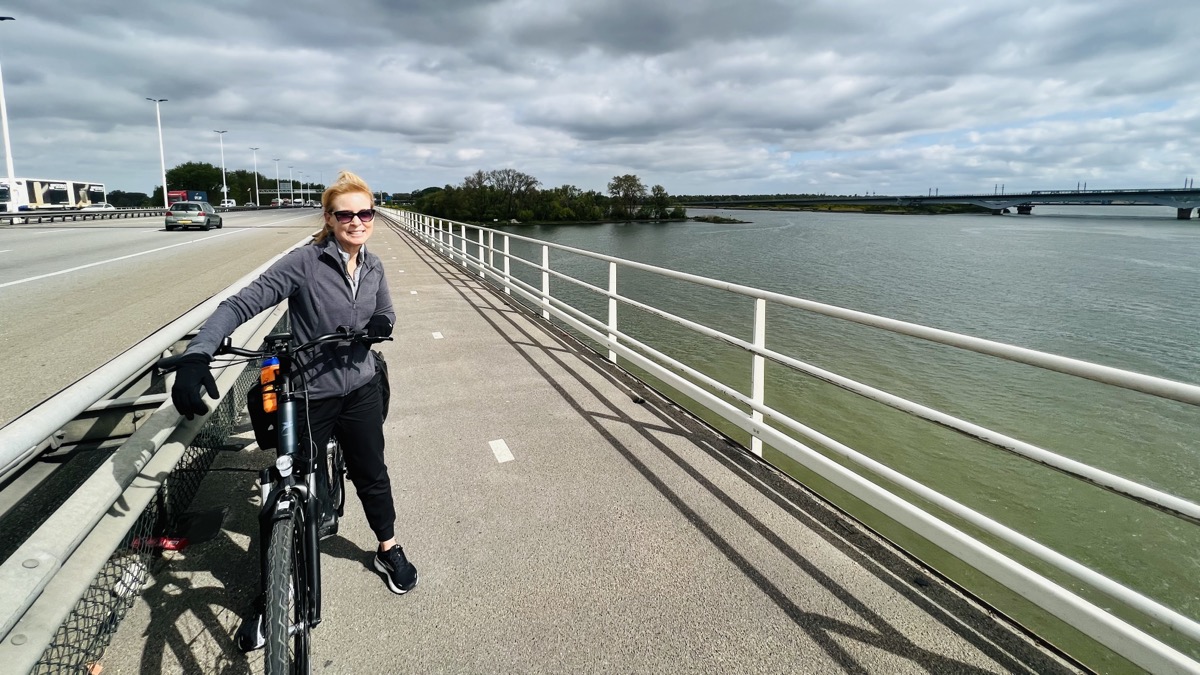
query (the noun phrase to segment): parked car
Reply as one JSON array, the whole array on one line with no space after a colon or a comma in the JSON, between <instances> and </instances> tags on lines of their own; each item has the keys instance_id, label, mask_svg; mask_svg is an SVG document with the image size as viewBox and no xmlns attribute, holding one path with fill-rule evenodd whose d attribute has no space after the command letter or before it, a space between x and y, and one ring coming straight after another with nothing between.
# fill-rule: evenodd
<instances>
[{"instance_id":1,"label":"parked car","mask_svg":"<svg viewBox=\"0 0 1200 675\"><path fill-rule=\"evenodd\" d=\"M310 199L305 202L306 207L316 208L320 208L321 205L319 201Z\"/></svg>"},{"instance_id":2,"label":"parked car","mask_svg":"<svg viewBox=\"0 0 1200 675\"><path fill-rule=\"evenodd\" d=\"M285 206L286 199L277 198L273 198L271 202L271 207L278 207Z\"/></svg>"},{"instance_id":3,"label":"parked car","mask_svg":"<svg viewBox=\"0 0 1200 675\"><path fill-rule=\"evenodd\" d=\"M95 203L84 206L79 209L82 211L108 211L117 210L114 206L108 203Z\"/></svg>"},{"instance_id":4,"label":"parked car","mask_svg":"<svg viewBox=\"0 0 1200 675\"><path fill-rule=\"evenodd\" d=\"M249 201L244 204L245 207L258 207L256 206L258 205L251 201Z\"/></svg>"},{"instance_id":5,"label":"parked car","mask_svg":"<svg viewBox=\"0 0 1200 675\"><path fill-rule=\"evenodd\" d=\"M199 202L183 201L171 204L165 214L165 229L169 231L179 228L197 227L206 231L213 227L221 229L223 225L222 218L208 202Z\"/></svg>"},{"instance_id":6,"label":"parked car","mask_svg":"<svg viewBox=\"0 0 1200 675\"><path fill-rule=\"evenodd\" d=\"M223 199L220 203L220 208L231 208L237 206L236 201L232 199Z\"/></svg>"}]
</instances>

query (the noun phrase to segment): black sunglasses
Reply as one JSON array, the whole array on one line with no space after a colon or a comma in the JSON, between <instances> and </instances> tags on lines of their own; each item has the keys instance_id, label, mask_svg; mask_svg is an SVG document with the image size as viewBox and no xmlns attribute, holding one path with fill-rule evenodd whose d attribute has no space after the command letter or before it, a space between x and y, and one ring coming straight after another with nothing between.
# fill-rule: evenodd
<instances>
[{"instance_id":1,"label":"black sunglasses","mask_svg":"<svg viewBox=\"0 0 1200 675\"><path fill-rule=\"evenodd\" d=\"M372 222L376 212L373 208L356 212L350 211L336 211L331 213L339 223L345 224L351 222L356 215L362 223Z\"/></svg>"}]
</instances>

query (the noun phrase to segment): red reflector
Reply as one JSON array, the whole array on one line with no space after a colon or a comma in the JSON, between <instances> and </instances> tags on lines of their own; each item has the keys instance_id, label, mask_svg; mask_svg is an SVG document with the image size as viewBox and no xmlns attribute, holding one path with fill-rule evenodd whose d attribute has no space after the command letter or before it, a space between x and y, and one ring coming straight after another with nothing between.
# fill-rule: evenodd
<instances>
[{"instance_id":1,"label":"red reflector","mask_svg":"<svg viewBox=\"0 0 1200 675\"><path fill-rule=\"evenodd\" d=\"M181 551L187 548L189 544L189 540L184 537L175 538L171 537L147 537L145 538L136 538L131 543L131 548L159 548L169 551Z\"/></svg>"}]
</instances>

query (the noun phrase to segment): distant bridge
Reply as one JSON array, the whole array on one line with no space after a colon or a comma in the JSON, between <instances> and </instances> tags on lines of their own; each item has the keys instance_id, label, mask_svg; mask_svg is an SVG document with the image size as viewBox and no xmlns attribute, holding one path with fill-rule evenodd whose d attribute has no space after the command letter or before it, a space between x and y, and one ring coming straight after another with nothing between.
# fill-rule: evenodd
<instances>
[{"instance_id":1,"label":"distant bridge","mask_svg":"<svg viewBox=\"0 0 1200 675\"><path fill-rule=\"evenodd\" d=\"M1175 189L1064 190L1038 191L1010 194L988 194L885 196L880 195L858 196L818 196L717 200L712 201L694 200L685 203L692 206L803 205L833 204L918 206L929 204L970 204L989 209L997 215L1015 207L1018 214L1030 214L1035 205L1150 205L1176 208L1178 220L1189 220L1194 209L1200 208L1200 188Z\"/></svg>"}]
</instances>

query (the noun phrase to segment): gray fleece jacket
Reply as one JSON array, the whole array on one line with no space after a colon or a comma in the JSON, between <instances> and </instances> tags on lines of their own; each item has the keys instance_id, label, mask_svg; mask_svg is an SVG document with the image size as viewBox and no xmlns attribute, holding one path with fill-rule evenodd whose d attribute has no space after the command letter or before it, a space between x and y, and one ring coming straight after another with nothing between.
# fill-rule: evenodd
<instances>
[{"instance_id":1,"label":"gray fleece jacket","mask_svg":"<svg viewBox=\"0 0 1200 675\"><path fill-rule=\"evenodd\" d=\"M186 353L201 353L212 356L224 338L253 316L288 299L292 334L297 344L336 331L342 325L361 331L373 315L384 315L393 325L396 318L381 260L364 247L357 296L353 294L333 236L324 241L295 249L279 260L247 287L221 303L188 346ZM375 363L368 346L361 344L344 345L329 343L300 356L302 381L307 383L308 399L313 400L345 395L366 384L375 376Z\"/></svg>"}]
</instances>

